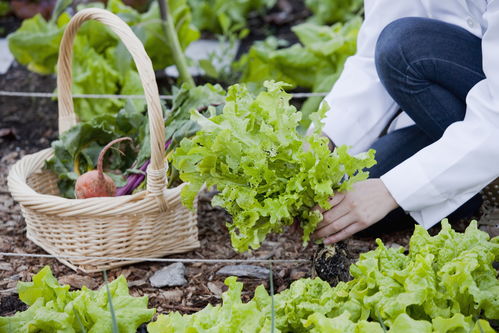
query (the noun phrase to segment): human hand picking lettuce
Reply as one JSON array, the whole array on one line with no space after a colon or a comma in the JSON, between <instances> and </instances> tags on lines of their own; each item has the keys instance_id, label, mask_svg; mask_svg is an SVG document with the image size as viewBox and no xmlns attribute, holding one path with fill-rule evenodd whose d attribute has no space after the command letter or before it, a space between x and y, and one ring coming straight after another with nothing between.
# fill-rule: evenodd
<instances>
[{"instance_id":1,"label":"human hand picking lettuce","mask_svg":"<svg viewBox=\"0 0 499 333\"><path fill-rule=\"evenodd\" d=\"M232 221L227 223L233 247L240 252L258 248L269 233L279 233L298 219L303 230L303 241L307 242L322 218L320 212L312 209L317 204L325 210L331 207L328 199L336 193L349 189L353 183L367 178L367 172L362 170L375 164L373 151L354 156L349 155L346 146L338 147L333 153L329 149L327 139L319 135L321 128L320 121L327 110L327 106L311 116L317 130L307 137L296 131L302 115L289 103L291 96L282 89L285 84L267 81L264 90L255 97L243 85L234 85L229 90L222 114L207 118L192 110L192 116L202 128L193 138L183 140L172 157L174 167L179 170L180 178L188 184L183 190L183 202L190 207L196 195L203 186L215 186L219 192L213 199L212 204L225 208L232 216ZM303 148L305 141L310 145L308 151Z\"/></svg>"}]
</instances>

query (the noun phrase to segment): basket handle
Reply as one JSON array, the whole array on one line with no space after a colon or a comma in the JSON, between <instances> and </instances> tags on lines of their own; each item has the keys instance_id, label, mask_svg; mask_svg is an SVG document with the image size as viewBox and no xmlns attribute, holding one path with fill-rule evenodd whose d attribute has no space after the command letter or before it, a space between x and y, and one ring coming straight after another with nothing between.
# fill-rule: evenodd
<instances>
[{"instance_id":1,"label":"basket handle","mask_svg":"<svg viewBox=\"0 0 499 333\"><path fill-rule=\"evenodd\" d=\"M148 178L147 188L148 192L161 198L160 206L167 207L162 194L166 184L166 167L164 161L164 146L165 142L164 123L157 85L151 61L142 44L128 25L117 16L108 11L97 8L89 8L80 11L72 18L66 28L61 41L57 66L58 74L57 78L59 123L59 132L62 133L78 123L74 110L72 95L72 52L73 42L80 25L89 20L96 20L106 25L119 37L133 57L143 86L147 105L150 133L151 155L151 163L147 171Z\"/></svg>"}]
</instances>

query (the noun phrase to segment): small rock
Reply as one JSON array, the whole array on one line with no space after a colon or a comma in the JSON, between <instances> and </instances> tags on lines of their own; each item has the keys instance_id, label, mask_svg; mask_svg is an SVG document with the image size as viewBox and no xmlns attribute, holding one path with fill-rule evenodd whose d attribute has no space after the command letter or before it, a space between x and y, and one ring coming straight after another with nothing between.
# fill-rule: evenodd
<instances>
[{"instance_id":1,"label":"small rock","mask_svg":"<svg viewBox=\"0 0 499 333\"><path fill-rule=\"evenodd\" d=\"M11 276L6 279L13 281L17 281L21 279L21 275L19 274L15 274Z\"/></svg>"},{"instance_id":2,"label":"small rock","mask_svg":"<svg viewBox=\"0 0 499 333\"><path fill-rule=\"evenodd\" d=\"M394 243L389 243L385 246L388 248L390 248L397 249L403 247L403 246L397 243L393 242Z\"/></svg>"},{"instance_id":3,"label":"small rock","mask_svg":"<svg viewBox=\"0 0 499 333\"><path fill-rule=\"evenodd\" d=\"M74 288L79 289L80 289L84 286L85 286L90 289L94 289L98 286L94 279L88 276L81 276L77 274L70 274L68 275L62 276L59 280L59 281L62 285L67 284Z\"/></svg>"},{"instance_id":4,"label":"small rock","mask_svg":"<svg viewBox=\"0 0 499 333\"><path fill-rule=\"evenodd\" d=\"M183 291L178 289L173 289L175 290L167 290L161 293L160 295L166 300L173 303L176 303L181 301L183 296Z\"/></svg>"},{"instance_id":5,"label":"small rock","mask_svg":"<svg viewBox=\"0 0 499 333\"><path fill-rule=\"evenodd\" d=\"M2 262L4 263L0 263L0 270L5 271L12 271L12 269L13 269L11 264L7 262Z\"/></svg>"},{"instance_id":6,"label":"small rock","mask_svg":"<svg viewBox=\"0 0 499 333\"><path fill-rule=\"evenodd\" d=\"M208 289L216 296L221 296L223 291L222 290L223 283L220 282L219 284L215 282L208 282L207 285Z\"/></svg>"},{"instance_id":7,"label":"small rock","mask_svg":"<svg viewBox=\"0 0 499 333\"><path fill-rule=\"evenodd\" d=\"M230 266L226 266L217 271L216 275L222 275L242 277L248 277L262 279L268 279L270 273L269 269L263 267L251 265L232 265Z\"/></svg>"},{"instance_id":8,"label":"small rock","mask_svg":"<svg viewBox=\"0 0 499 333\"><path fill-rule=\"evenodd\" d=\"M185 266L181 263L174 263L154 273L149 279L153 287L161 288L167 286L182 286L188 282L185 278Z\"/></svg>"},{"instance_id":9,"label":"small rock","mask_svg":"<svg viewBox=\"0 0 499 333\"><path fill-rule=\"evenodd\" d=\"M307 274L307 272L302 271L295 269L293 269L290 274L290 278L293 280L298 280L305 277Z\"/></svg>"}]
</instances>

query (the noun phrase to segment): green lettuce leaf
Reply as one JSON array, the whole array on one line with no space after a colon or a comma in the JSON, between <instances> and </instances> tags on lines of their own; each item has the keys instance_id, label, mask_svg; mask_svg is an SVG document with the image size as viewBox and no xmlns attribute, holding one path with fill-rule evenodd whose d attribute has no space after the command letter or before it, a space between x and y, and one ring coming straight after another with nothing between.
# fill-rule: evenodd
<instances>
[{"instance_id":1,"label":"green lettuce leaf","mask_svg":"<svg viewBox=\"0 0 499 333\"><path fill-rule=\"evenodd\" d=\"M216 85L206 84L201 86L197 86L193 88L184 84L182 87L174 92L172 107L166 114L165 129L166 127L166 140L172 139L172 143L169 148L169 150L178 146L182 138L191 136L201 129L197 122L191 119L190 115L192 110L198 110L202 113L206 113L207 110L210 116L213 109L213 114L220 114L224 105L226 92L220 85Z\"/></svg>"},{"instance_id":2,"label":"green lettuce leaf","mask_svg":"<svg viewBox=\"0 0 499 333\"><path fill-rule=\"evenodd\" d=\"M236 32L246 27L248 14L253 11L261 11L273 7L276 1L274 0L235 0L231 1L221 0L187 0L191 9L193 18L193 23L198 29L215 33L225 33Z\"/></svg>"},{"instance_id":3,"label":"green lettuce leaf","mask_svg":"<svg viewBox=\"0 0 499 333\"><path fill-rule=\"evenodd\" d=\"M168 316L163 315L159 315L157 321L148 324L147 328L149 333L165 333L173 332L177 333L204 332L270 332L270 322L268 319L270 308L263 309L257 298L256 298L245 304L241 300L242 283L236 281L236 277L230 277L225 280L225 283L230 289L222 295L222 304L214 307L210 305L198 312L192 315L182 315L177 312L170 313ZM260 298L266 298L270 297L261 286L255 294Z\"/></svg>"},{"instance_id":4,"label":"green lettuce leaf","mask_svg":"<svg viewBox=\"0 0 499 333\"><path fill-rule=\"evenodd\" d=\"M47 265L37 274L33 276L33 281L25 283L21 281L18 285L19 296L29 307L25 312L17 312L13 317L0 317L0 333L17 332L21 333L42 332L72 333L81 332L82 328L88 333L111 333L112 329L107 290L103 287L96 291L84 287L80 290L69 291L69 285L61 286L52 274L50 269ZM137 329L142 323L150 321L156 310L147 308L148 300L146 296L140 297L130 297L126 280L122 275L109 284L109 289L120 333L135 333Z\"/></svg>"},{"instance_id":5,"label":"green lettuce leaf","mask_svg":"<svg viewBox=\"0 0 499 333\"><path fill-rule=\"evenodd\" d=\"M329 24L341 21L346 21L359 12L362 7L364 2L361 0L305 0L305 5L312 11L313 15L310 20L318 24Z\"/></svg>"},{"instance_id":6,"label":"green lettuce leaf","mask_svg":"<svg viewBox=\"0 0 499 333\"><path fill-rule=\"evenodd\" d=\"M328 199L335 191L347 189L353 182L367 178L367 173L361 170L374 164L374 150L358 158L348 155L346 147L341 147L331 154L326 139L316 134L307 137L299 135L296 129L302 116L289 102L292 97L282 90L284 83L265 82L266 91L254 96L244 86L236 85L229 88L222 114L207 118L194 110L191 118L203 128L191 139L184 139L173 155L173 166L180 171L180 178L190 184L182 190L183 202L190 207L196 194L204 184L217 187L220 193L213 198L212 204L225 208L232 216L232 222L227 223L233 247L242 252L252 248L256 250L269 232L282 232L284 227L293 223L295 217L300 218L304 234L303 239L306 243L322 217L319 213L310 209L317 204L325 208L329 207ZM306 141L311 148L307 151L302 147ZM325 107L319 111L323 114L327 111Z\"/></svg>"},{"instance_id":7,"label":"green lettuce leaf","mask_svg":"<svg viewBox=\"0 0 499 333\"><path fill-rule=\"evenodd\" d=\"M309 316L303 325L306 328L310 328L310 333L321 333L325 332L332 333L384 333L382 326L378 323L363 320L356 322L354 322L349 319L350 314L346 311L341 315L334 318L328 318L320 313L315 313ZM422 331L403 331L399 330L394 332L405 332L409 333L424 332Z\"/></svg>"},{"instance_id":8,"label":"green lettuce leaf","mask_svg":"<svg viewBox=\"0 0 499 333\"><path fill-rule=\"evenodd\" d=\"M256 42L244 56L234 65L236 69L242 72L241 82L247 83L249 88L253 91L259 91L266 80L274 80L283 81L290 84L289 89L300 87L316 92L326 92L330 90L342 71L346 59L355 53L357 34L362 21L360 17L354 17L344 24L338 23L332 26L322 26L312 23L303 23L291 28L299 38L300 44L295 44L286 48L282 48L283 44L272 36L261 42ZM322 99L321 97L311 97L301 109L303 115L301 126L305 128L309 126L309 115L317 110Z\"/></svg>"},{"instance_id":9,"label":"green lettuce leaf","mask_svg":"<svg viewBox=\"0 0 499 333\"><path fill-rule=\"evenodd\" d=\"M70 18L68 14L64 13L58 18L57 22L48 22L39 14L30 19L24 20L20 28L15 33L8 35L8 44L10 51L19 63L28 67L31 71L42 74L51 74L55 72L55 66L57 62L59 49L59 45L61 41L65 25L69 22Z\"/></svg>"},{"instance_id":10,"label":"green lettuce leaf","mask_svg":"<svg viewBox=\"0 0 499 333\"><path fill-rule=\"evenodd\" d=\"M252 300L244 304L238 300L242 287L233 277L226 280L229 290L223 294L223 304L214 307L210 305L201 311L192 315L182 315L175 313L160 315L159 320L148 325L150 332L259 332L271 322L272 302L274 306L276 332L337 332L368 333L385 332L402 333L454 333L458 332L487 333L495 332L488 320L497 320L497 289L499 281L492 263L498 259L499 238L489 239L487 234L477 229L476 221L472 222L463 234L452 230L445 219L442 223L442 231L436 236L432 237L418 225L411 239L409 253L404 255L404 249L387 248L378 239L378 248L362 254L357 262L350 267L353 278L350 282L341 282L334 287L319 279L301 279L292 283L289 288L275 295L273 300L262 286L258 287ZM253 318L261 325L249 325L246 316ZM253 312L255 306L259 313Z\"/></svg>"}]
</instances>

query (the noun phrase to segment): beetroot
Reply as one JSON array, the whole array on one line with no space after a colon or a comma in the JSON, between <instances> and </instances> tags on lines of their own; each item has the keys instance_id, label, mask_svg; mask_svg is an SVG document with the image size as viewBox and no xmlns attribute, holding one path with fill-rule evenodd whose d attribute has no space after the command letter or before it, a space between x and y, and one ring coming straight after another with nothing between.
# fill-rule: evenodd
<instances>
[{"instance_id":1,"label":"beetroot","mask_svg":"<svg viewBox=\"0 0 499 333\"><path fill-rule=\"evenodd\" d=\"M96 197L108 197L115 196L116 190L116 186L113 180L107 175L103 173L103 159L105 154L110 147L115 144L127 140L133 141L128 136L123 138L115 139L106 145L101 151L98 158L97 166L97 170L93 170L85 173L78 177L75 186L75 194L76 198L81 199Z\"/></svg>"}]
</instances>

